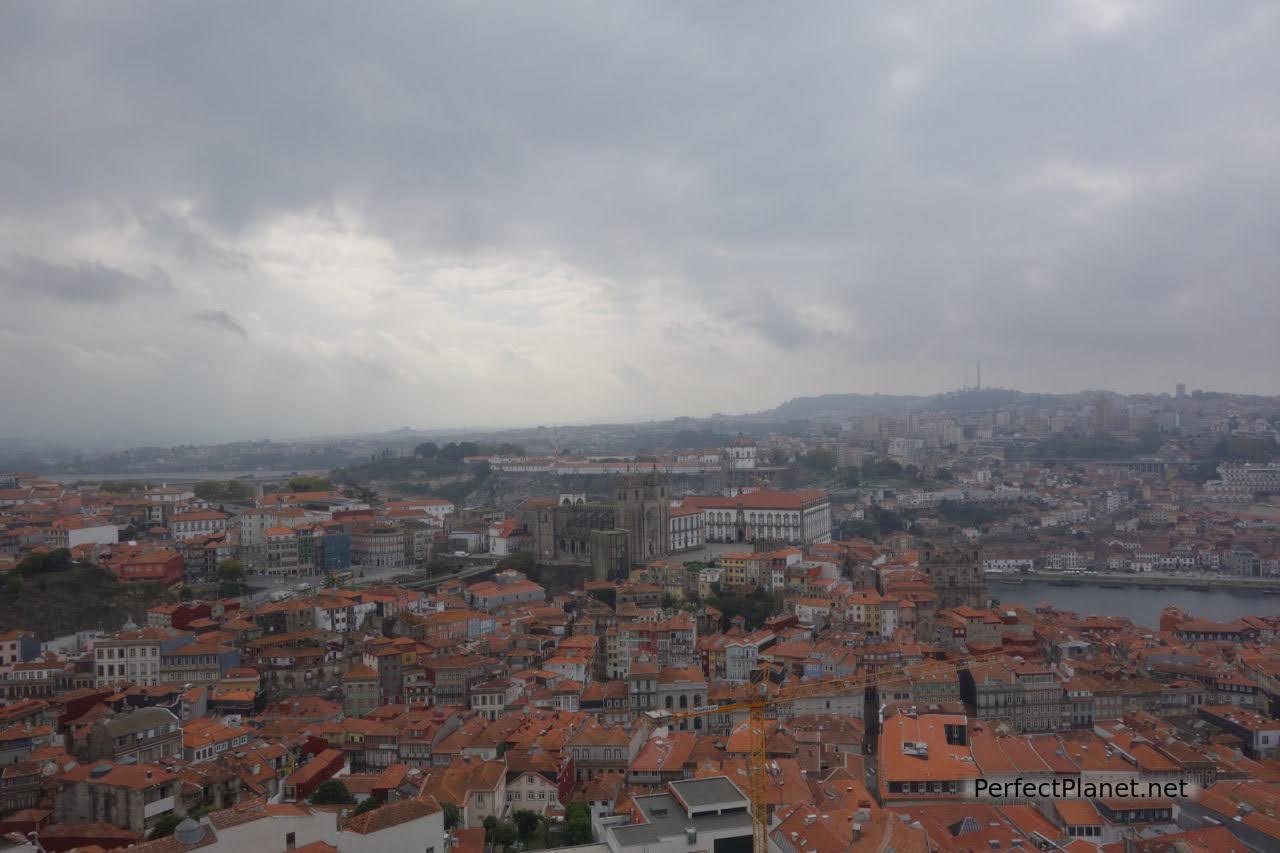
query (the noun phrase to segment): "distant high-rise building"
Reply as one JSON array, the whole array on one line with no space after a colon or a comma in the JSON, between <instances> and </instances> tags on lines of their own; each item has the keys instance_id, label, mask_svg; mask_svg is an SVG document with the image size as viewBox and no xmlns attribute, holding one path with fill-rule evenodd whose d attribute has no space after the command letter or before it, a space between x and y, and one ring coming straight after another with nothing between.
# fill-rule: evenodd
<instances>
[{"instance_id":1,"label":"distant high-rise building","mask_svg":"<svg viewBox=\"0 0 1280 853\"><path fill-rule=\"evenodd\" d=\"M1110 424L1111 406L1110 401L1103 397L1098 397L1094 403L1094 412L1093 433L1096 435L1104 435L1108 433Z\"/></svg>"},{"instance_id":2,"label":"distant high-rise building","mask_svg":"<svg viewBox=\"0 0 1280 853\"><path fill-rule=\"evenodd\" d=\"M1185 398L1186 394L1186 387L1185 383L1178 383L1176 386L1176 398L1181 399Z\"/></svg>"}]
</instances>

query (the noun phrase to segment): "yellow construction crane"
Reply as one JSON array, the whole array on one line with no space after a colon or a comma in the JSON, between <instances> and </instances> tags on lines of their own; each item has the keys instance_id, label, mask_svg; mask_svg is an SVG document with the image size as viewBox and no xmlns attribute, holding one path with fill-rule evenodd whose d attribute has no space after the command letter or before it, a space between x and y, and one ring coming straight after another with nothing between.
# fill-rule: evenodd
<instances>
[{"instance_id":1,"label":"yellow construction crane","mask_svg":"<svg viewBox=\"0 0 1280 853\"><path fill-rule=\"evenodd\" d=\"M767 684L759 683L760 696L716 706L707 706L682 711L660 712L654 716L660 720L673 722L686 719L745 710L748 715L749 753L747 759L747 776L753 826L753 853L767 853L769 828L767 794L766 731L766 711L802 699L838 695L865 688L903 681L908 677L904 671L895 670L871 675L820 680L783 687L772 697L766 695ZM1002 652L938 662L955 665L956 670L1006 657Z\"/></svg>"}]
</instances>

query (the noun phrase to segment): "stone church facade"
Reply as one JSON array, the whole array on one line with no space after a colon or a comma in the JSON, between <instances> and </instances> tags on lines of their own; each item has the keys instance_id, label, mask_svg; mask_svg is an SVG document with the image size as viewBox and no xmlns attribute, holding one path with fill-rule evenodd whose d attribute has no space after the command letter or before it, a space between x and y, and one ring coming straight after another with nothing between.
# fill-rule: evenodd
<instances>
[{"instance_id":1,"label":"stone church facade","mask_svg":"<svg viewBox=\"0 0 1280 853\"><path fill-rule=\"evenodd\" d=\"M926 542L921 545L920 566L926 572L939 599L938 608L965 606L985 609L989 603L989 593L982 566L981 548L972 544L948 544L933 542Z\"/></svg>"},{"instance_id":2,"label":"stone church facade","mask_svg":"<svg viewBox=\"0 0 1280 853\"><path fill-rule=\"evenodd\" d=\"M670 549L669 520L670 503L669 486L664 475L653 473L616 476L606 500L592 500L577 496L571 501L534 498L525 501L516 512L532 535L538 561L554 563L594 563L593 549L604 540L592 534L603 531L626 532L626 562L640 564L667 557ZM610 547L617 551L615 535Z\"/></svg>"}]
</instances>

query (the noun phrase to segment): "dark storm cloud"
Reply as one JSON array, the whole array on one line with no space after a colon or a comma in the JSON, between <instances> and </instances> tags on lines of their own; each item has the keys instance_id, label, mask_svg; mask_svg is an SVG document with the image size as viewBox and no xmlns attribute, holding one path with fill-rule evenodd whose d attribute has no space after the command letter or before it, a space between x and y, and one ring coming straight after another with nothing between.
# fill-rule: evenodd
<instances>
[{"instance_id":1,"label":"dark storm cloud","mask_svg":"<svg viewBox=\"0 0 1280 853\"><path fill-rule=\"evenodd\" d=\"M222 331L236 335L244 339L248 339L249 335L246 329L230 314L222 310L207 309L192 314L192 319L201 324Z\"/></svg>"},{"instance_id":2,"label":"dark storm cloud","mask_svg":"<svg viewBox=\"0 0 1280 853\"><path fill-rule=\"evenodd\" d=\"M636 399L670 414L757 409L793 394L840 390L932 392L955 384L954 365L980 357L996 382L1057 391L1122 382L1126 391L1170 386L1175 376L1198 385L1274 391L1277 248L1274 211L1280 207L1280 8L1273 3L1091 2L1052 3L378 4L5 4L0 21L0 255L45 259L39 274L0 285L28 302L0 317L0 332L39 328L143 364L160 350L218 352L214 338L174 333L219 304L228 321L199 320L241 337L240 317L253 316L254 344L205 385L231 424L295 410L268 388L277 364L297 365L299 399L311 380L351 400L341 411L405 421L447 417L427 402L394 409L370 377L433 377L434 386L396 400L435 400L455 377L448 416L456 421L560 420L629 414L609 408ZM545 386L515 414L490 391L615 362L624 355L642 361L658 396L629 394L634 377L608 370L590 397ZM132 318L114 315L110 338L88 307L129 304L157 267L183 285ZM66 374L66 387L114 388L112 376ZM42 314L36 293L85 310ZM749 369L751 383L723 381Z\"/></svg>"},{"instance_id":3,"label":"dark storm cloud","mask_svg":"<svg viewBox=\"0 0 1280 853\"><path fill-rule=\"evenodd\" d=\"M11 295L34 296L49 300L73 303L110 303L133 297L144 297L163 293L173 290L169 277L163 271L153 268L141 275L135 275L95 261L80 261L64 264L19 255L12 257L0 267L0 288Z\"/></svg>"}]
</instances>

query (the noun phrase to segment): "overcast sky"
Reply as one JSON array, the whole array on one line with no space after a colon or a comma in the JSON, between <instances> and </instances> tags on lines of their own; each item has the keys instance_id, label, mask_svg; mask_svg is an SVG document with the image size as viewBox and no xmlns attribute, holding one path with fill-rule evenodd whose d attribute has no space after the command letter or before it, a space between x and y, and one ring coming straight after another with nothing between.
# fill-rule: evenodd
<instances>
[{"instance_id":1,"label":"overcast sky","mask_svg":"<svg viewBox=\"0 0 1280 853\"><path fill-rule=\"evenodd\" d=\"M924 393L960 387L982 359L986 383L1029 390L1171 390L1174 384L1275 394L1280 281L1280 5L1273 2L727 3L61 3L33 0L0 4L0 436L194 441L388 428L638 419L764 409L795 395L845 391Z\"/></svg>"}]
</instances>

